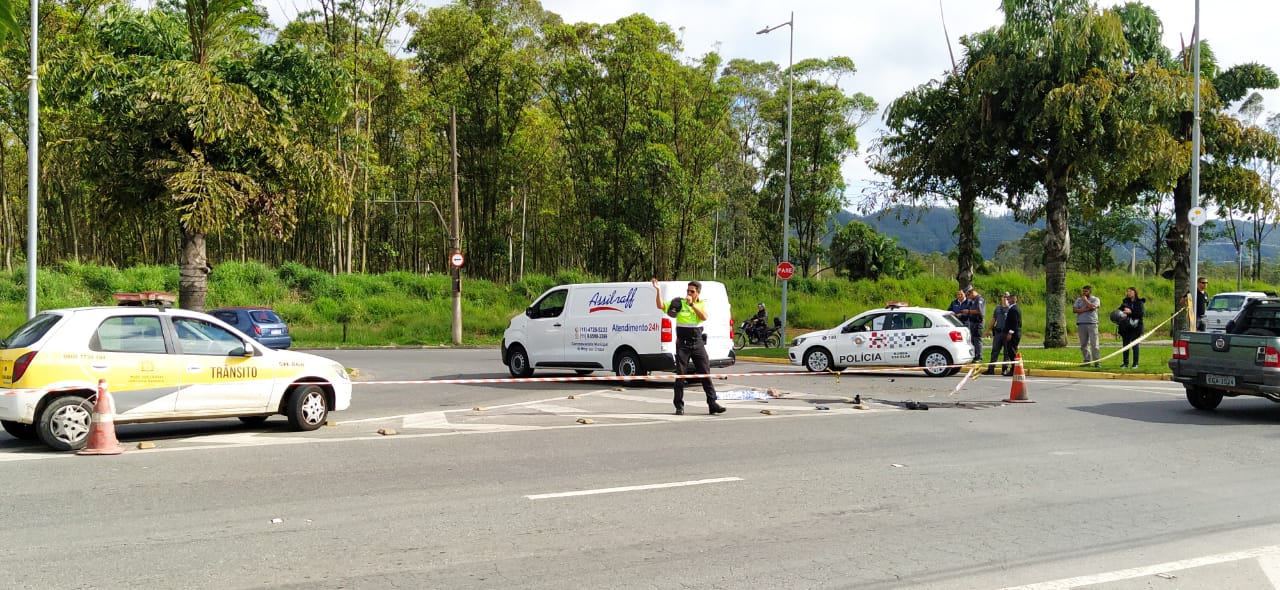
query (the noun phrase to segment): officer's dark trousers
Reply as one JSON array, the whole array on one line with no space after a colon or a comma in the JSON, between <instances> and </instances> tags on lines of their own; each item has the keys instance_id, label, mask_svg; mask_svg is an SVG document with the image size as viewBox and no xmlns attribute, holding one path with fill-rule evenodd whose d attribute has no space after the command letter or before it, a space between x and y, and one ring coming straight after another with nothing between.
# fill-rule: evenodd
<instances>
[{"instance_id":1,"label":"officer's dark trousers","mask_svg":"<svg viewBox=\"0 0 1280 590\"><path fill-rule=\"evenodd\" d=\"M710 373L709 359L700 335L692 338L682 338L677 342L676 369L678 374L706 374ZM716 405L717 396L711 378L692 379L692 381L701 381L709 408ZM684 389L687 379L676 379L674 385L674 405L676 409L684 409Z\"/></svg>"},{"instance_id":2,"label":"officer's dark trousers","mask_svg":"<svg viewBox=\"0 0 1280 590\"><path fill-rule=\"evenodd\" d=\"M1004 352L1004 344L1008 331L996 326L994 333L992 344L991 357L989 363L988 370L993 370L995 366L994 364ZM1007 361L1012 359L1005 357L1004 360Z\"/></svg>"}]
</instances>

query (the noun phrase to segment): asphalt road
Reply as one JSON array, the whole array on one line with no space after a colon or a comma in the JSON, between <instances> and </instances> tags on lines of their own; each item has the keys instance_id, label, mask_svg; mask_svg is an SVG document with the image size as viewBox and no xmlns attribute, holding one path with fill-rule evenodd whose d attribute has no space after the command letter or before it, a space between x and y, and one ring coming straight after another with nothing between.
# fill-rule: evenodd
<instances>
[{"instance_id":1,"label":"asphalt road","mask_svg":"<svg viewBox=\"0 0 1280 590\"><path fill-rule=\"evenodd\" d=\"M1004 404L1011 380L981 377L952 394L961 379L895 374L750 376L737 373L793 371L796 367L748 364L716 372L736 374L716 383L724 394L752 398L772 386L782 398L727 400L728 414L707 417L700 393L689 392L689 416L671 416L669 383L591 382L454 385L376 382L507 376L494 350L406 350L398 351L318 351L360 370L352 409L316 433L290 433L281 417L255 428L228 421L118 427L122 442L156 441L157 448L110 457L63 456L0 434L0 567L6 588L971 588L1274 588L1280 580L1280 508L1271 500L1280 490L1273 466L1280 406L1255 399L1227 399L1216 413L1194 412L1171 382L1030 378L1027 384L1031 404ZM929 411L905 410L906 400L929 403Z\"/></svg>"}]
</instances>

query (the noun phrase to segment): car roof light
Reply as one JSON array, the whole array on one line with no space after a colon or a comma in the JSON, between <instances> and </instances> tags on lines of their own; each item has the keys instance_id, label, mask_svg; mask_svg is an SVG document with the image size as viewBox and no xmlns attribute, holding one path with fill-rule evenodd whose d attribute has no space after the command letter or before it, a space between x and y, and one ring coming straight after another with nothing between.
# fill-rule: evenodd
<instances>
[{"instance_id":1,"label":"car roof light","mask_svg":"<svg viewBox=\"0 0 1280 590\"><path fill-rule=\"evenodd\" d=\"M885 303L885 309L893 309L910 306L910 302L900 301L890 301Z\"/></svg>"},{"instance_id":2,"label":"car roof light","mask_svg":"<svg viewBox=\"0 0 1280 590\"><path fill-rule=\"evenodd\" d=\"M113 294L118 306L154 306L161 309L172 308L178 296L161 292L146 291L134 293L120 292Z\"/></svg>"}]
</instances>

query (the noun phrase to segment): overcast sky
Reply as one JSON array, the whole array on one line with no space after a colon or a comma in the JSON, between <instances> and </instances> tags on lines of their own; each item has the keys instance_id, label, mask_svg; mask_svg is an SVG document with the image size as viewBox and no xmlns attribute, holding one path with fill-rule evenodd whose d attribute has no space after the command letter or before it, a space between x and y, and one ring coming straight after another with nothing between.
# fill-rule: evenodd
<instances>
[{"instance_id":1,"label":"overcast sky","mask_svg":"<svg viewBox=\"0 0 1280 590\"><path fill-rule=\"evenodd\" d=\"M931 0L793 0L789 2L763 2L747 0L542 0L543 9L559 14L567 22L609 23L636 12L667 24L681 36L686 57L692 60L714 50L726 60L740 58L786 64L788 57L788 29L784 27L762 37L756 31L786 22L794 10L794 60L850 56L859 70L846 84L845 91L867 93L882 107L911 88L940 76L951 66L942 20L953 43L961 36L994 27L1002 21L998 0ZM1276 0L1201 0L1200 17L1203 35L1224 67L1254 61L1280 72L1280 3ZM1183 39L1190 40L1195 20L1195 0L1148 0L1143 3L1156 10L1164 26L1165 46L1178 52ZM879 114L858 133L861 150L844 168L851 198L875 176L864 163L866 146L883 131ZM281 13L293 15L307 0L263 0L278 21ZM1280 91L1267 91L1265 104L1267 112L1280 112ZM1112 0L1101 0L1098 5L1105 7L1123 3ZM424 0L426 7L446 4L441 0Z\"/></svg>"}]
</instances>

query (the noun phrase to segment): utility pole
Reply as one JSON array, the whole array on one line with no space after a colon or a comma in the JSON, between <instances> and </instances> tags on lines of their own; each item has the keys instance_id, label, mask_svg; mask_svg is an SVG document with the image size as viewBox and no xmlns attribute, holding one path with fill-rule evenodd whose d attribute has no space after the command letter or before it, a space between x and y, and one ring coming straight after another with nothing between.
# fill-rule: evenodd
<instances>
[{"instance_id":1,"label":"utility pole","mask_svg":"<svg viewBox=\"0 0 1280 590\"><path fill-rule=\"evenodd\" d=\"M453 204L452 219L452 236L453 256L461 255L460 222L458 180L458 159L456 129L456 110L451 107L450 112L450 125L449 129L451 157L452 197ZM461 282L461 264L452 264L452 300L453 308L452 335L453 345L460 345L462 341Z\"/></svg>"}]
</instances>

